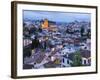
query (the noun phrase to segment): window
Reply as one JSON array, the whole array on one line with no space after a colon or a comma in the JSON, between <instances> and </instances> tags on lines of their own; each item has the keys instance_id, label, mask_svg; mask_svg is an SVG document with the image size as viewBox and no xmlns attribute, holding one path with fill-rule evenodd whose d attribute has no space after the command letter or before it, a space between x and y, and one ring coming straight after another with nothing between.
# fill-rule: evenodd
<instances>
[{"instance_id":1,"label":"window","mask_svg":"<svg viewBox=\"0 0 100 80\"><path fill-rule=\"evenodd\" d=\"M86 64L86 60L84 60L84 64Z\"/></svg>"},{"instance_id":2,"label":"window","mask_svg":"<svg viewBox=\"0 0 100 80\"><path fill-rule=\"evenodd\" d=\"M67 60L67 64L69 64L69 60Z\"/></svg>"},{"instance_id":3,"label":"window","mask_svg":"<svg viewBox=\"0 0 100 80\"><path fill-rule=\"evenodd\" d=\"M64 60L63 58L63 62L64 64Z\"/></svg>"},{"instance_id":4,"label":"window","mask_svg":"<svg viewBox=\"0 0 100 80\"><path fill-rule=\"evenodd\" d=\"M87 47L83 48L86 49L87 49Z\"/></svg>"}]
</instances>

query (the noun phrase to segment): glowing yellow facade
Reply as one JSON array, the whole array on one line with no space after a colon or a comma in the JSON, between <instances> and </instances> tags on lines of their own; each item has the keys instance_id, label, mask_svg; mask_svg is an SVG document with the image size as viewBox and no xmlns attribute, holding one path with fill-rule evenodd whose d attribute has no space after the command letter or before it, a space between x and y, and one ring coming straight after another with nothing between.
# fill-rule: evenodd
<instances>
[{"instance_id":1,"label":"glowing yellow facade","mask_svg":"<svg viewBox=\"0 0 100 80\"><path fill-rule=\"evenodd\" d=\"M48 29L49 25L49 23L47 19L45 19L42 25L42 29Z\"/></svg>"}]
</instances>

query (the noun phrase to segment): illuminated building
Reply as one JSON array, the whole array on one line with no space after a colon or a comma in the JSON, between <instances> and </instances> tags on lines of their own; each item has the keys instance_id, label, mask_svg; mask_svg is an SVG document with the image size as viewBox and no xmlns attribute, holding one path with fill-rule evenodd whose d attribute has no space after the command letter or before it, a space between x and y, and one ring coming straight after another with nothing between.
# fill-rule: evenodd
<instances>
[{"instance_id":1,"label":"illuminated building","mask_svg":"<svg viewBox=\"0 0 100 80\"><path fill-rule=\"evenodd\" d=\"M42 29L48 29L49 25L49 23L47 19L45 19L42 25Z\"/></svg>"}]
</instances>

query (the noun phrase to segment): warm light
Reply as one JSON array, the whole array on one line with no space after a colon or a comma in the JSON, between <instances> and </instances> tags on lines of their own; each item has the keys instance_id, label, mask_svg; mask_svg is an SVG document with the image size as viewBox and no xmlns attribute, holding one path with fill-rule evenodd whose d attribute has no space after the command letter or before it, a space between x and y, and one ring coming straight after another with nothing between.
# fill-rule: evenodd
<instances>
[{"instance_id":1,"label":"warm light","mask_svg":"<svg viewBox=\"0 0 100 80\"><path fill-rule=\"evenodd\" d=\"M56 58L52 56L51 59L51 61L54 61L55 59Z\"/></svg>"},{"instance_id":2,"label":"warm light","mask_svg":"<svg viewBox=\"0 0 100 80\"><path fill-rule=\"evenodd\" d=\"M48 29L49 24L47 19L45 19L43 24L42 25L42 29Z\"/></svg>"},{"instance_id":3,"label":"warm light","mask_svg":"<svg viewBox=\"0 0 100 80\"><path fill-rule=\"evenodd\" d=\"M54 51L56 49L54 48L53 47L51 51Z\"/></svg>"}]
</instances>

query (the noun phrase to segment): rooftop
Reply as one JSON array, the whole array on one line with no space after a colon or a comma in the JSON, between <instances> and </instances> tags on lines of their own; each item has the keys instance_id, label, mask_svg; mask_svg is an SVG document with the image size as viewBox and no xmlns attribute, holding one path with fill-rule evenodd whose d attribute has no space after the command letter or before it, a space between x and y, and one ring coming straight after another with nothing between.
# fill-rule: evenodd
<instances>
[{"instance_id":1,"label":"rooftop","mask_svg":"<svg viewBox=\"0 0 100 80\"><path fill-rule=\"evenodd\" d=\"M88 50L81 50L81 53L82 57L87 58L89 58L91 56L91 52Z\"/></svg>"}]
</instances>

